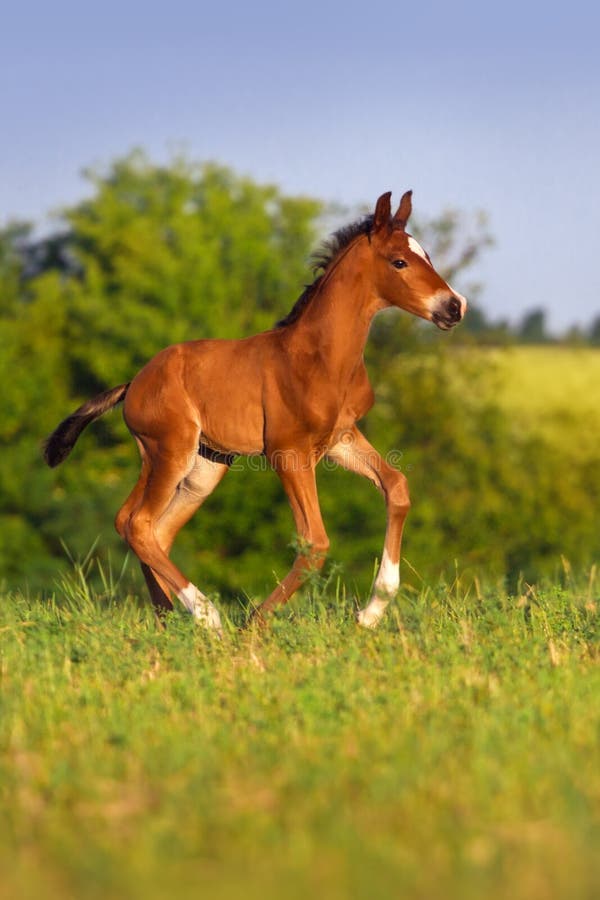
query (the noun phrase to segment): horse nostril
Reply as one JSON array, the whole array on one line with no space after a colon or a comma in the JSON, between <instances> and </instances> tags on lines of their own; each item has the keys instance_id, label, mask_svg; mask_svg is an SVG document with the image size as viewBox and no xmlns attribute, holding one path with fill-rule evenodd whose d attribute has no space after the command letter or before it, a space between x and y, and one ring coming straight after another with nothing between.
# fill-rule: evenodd
<instances>
[{"instance_id":1,"label":"horse nostril","mask_svg":"<svg viewBox=\"0 0 600 900\"><path fill-rule=\"evenodd\" d=\"M448 316L454 321L459 321L461 317L461 303L455 296L449 299L446 307Z\"/></svg>"}]
</instances>

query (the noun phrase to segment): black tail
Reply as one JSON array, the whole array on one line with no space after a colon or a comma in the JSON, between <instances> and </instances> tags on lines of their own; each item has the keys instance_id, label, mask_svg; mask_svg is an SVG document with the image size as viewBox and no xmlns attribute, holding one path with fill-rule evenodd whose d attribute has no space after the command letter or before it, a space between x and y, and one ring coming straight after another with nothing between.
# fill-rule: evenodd
<instances>
[{"instance_id":1,"label":"black tail","mask_svg":"<svg viewBox=\"0 0 600 900\"><path fill-rule=\"evenodd\" d=\"M46 462L50 467L56 467L69 455L79 436L87 425L124 400L130 383L127 383L104 392L89 400L63 421L56 428L43 444L43 455Z\"/></svg>"}]
</instances>

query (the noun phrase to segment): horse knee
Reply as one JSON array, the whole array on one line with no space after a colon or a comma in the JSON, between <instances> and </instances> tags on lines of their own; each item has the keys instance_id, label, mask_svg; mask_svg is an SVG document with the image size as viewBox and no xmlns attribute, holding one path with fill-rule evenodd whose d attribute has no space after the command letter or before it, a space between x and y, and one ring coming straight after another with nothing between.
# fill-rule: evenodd
<instances>
[{"instance_id":1,"label":"horse knee","mask_svg":"<svg viewBox=\"0 0 600 900\"><path fill-rule=\"evenodd\" d=\"M298 548L296 562L301 568L321 569L324 565L330 544L328 537L324 535L310 541L306 541Z\"/></svg>"},{"instance_id":2,"label":"horse knee","mask_svg":"<svg viewBox=\"0 0 600 900\"><path fill-rule=\"evenodd\" d=\"M328 554L330 547L330 541L328 537L325 537L319 549L322 555L325 556Z\"/></svg>"},{"instance_id":3,"label":"horse knee","mask_svg":"<svg viewBox=\"0 0 600 900\"><path fill-rule=\"evenodd\" d=\"M316 568L321 569L325 562L330 546L330 541L326 535L311 544L310 553L311 564Z\"/></svg>"},{"instance_id":4,"label":"horse knee","mask_svg":"<svg viewBox=\"0 0 600 900\"><path fill-rule=\"evenodd\" d=\"M407 478L401 473L397 471L395 481L386 492L388 505L390 511L400 515L406 516L411 506Z\"/></svg>"},{"instance_id":5,"label":"horse knee","mask_svg":"<svg viewBox=\"0 0 600 900\"><path fill-rule=\"evenodd\" d=\"M136 522L135 515L125 508L120 510L117 515L114 522L116 531L125 542L137 553L136 547L141 545L143 530L140 522Z\"/></svg>"},{"instance_id":6,"label":"horse knee","mask_svg":"<svg viewBox=\"0 0 600 900\"><path fill-rule=\"evenodd\" d=\"M152 535L150 526L146 519L134 513L127 517L124 527L124 538L132 550L140 560L147 561L152 542Z\"/></svg>"}]
</instances>

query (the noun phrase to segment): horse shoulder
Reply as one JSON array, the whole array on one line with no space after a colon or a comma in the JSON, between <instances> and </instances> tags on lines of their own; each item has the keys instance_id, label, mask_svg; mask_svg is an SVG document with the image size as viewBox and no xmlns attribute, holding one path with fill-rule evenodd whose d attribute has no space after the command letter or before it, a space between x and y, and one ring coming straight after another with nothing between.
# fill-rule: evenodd
<instances>
[{"instance_id":1,"label":"horse shoulder","mask_svg":"<svg viewBox=\"0 0 600 900\"><path fill-rule=\"evenodd\" d=\"M374 403L375 397L365 364L362 360L354 374L349 386L345 399L343 414L353 417L351 421L355 421L363 417L372 407Z\"/></svg>"}]
</instances>

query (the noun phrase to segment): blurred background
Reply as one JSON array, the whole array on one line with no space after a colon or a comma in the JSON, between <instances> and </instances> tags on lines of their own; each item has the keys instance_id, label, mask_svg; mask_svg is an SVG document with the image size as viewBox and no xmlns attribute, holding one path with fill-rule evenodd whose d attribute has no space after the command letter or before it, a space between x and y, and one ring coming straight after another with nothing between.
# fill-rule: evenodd
<instances>
[{"instance_id":1,"label":"blurred background","mask_svg":"<svg viewBox=\"0 0 600 900\"><path fill-rule=\"evenodd\" d=\"M414 189L412 227L440 270L472 301L466 321L449 336L397 312L378 317L366 355L378 401L363 426L370 440L407 472L413 499L403 555L406 586L461 571L514 584L599 560L600 304L595 244L600 230L598 12L579 2L552 11L537 4L461 5L307 2L290 8L270 2L225 7L189 2L82 5L58 0L53 5L23 4L4 10L0 46L2 141L0 145L0 578L8 588L52 590L59 569L93 552L119 570L125 555L111 522L137 475L137 452L117 412L86 431L68 463L52 473L40 462L40 441L80 401L130 378L157 350L180 339L241 336L269 327L289 309L312 275L309 254L331 230L371 209L380 192ZM291 517L275 475L241 464L181 534L174 555L195 582L232 600L264 595L287 569L293 533ZM343 471L320 472L323 514L332 539L332 560L350 591L366 593L382 543L385 517L382 501L369 485Z\"/></svg>"}]
</instances>

